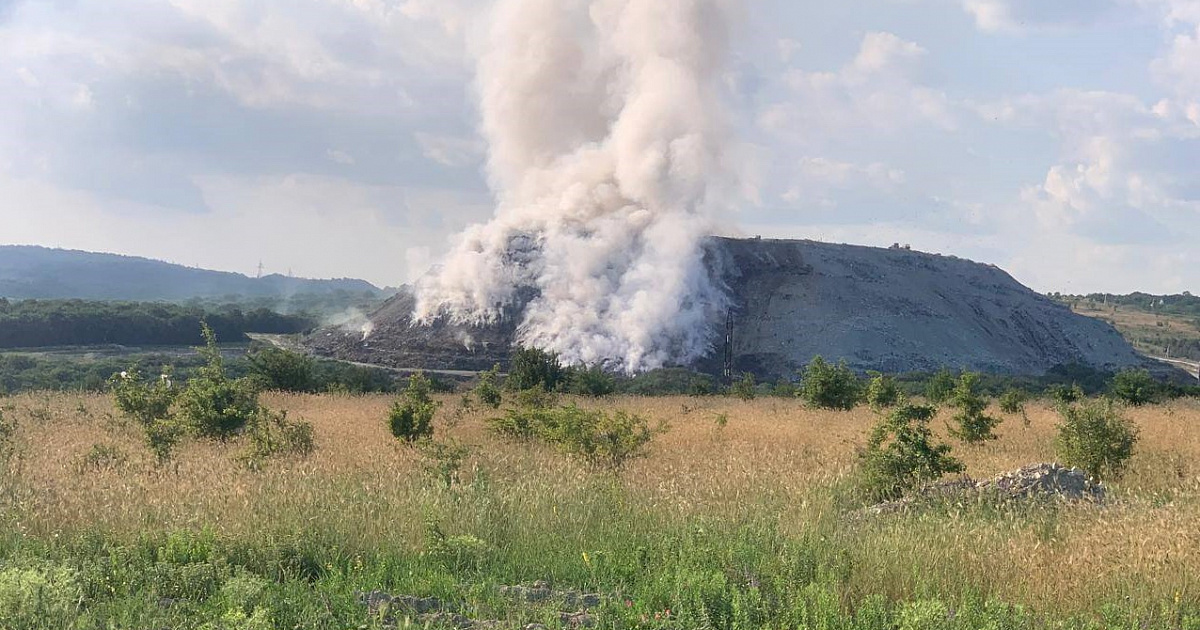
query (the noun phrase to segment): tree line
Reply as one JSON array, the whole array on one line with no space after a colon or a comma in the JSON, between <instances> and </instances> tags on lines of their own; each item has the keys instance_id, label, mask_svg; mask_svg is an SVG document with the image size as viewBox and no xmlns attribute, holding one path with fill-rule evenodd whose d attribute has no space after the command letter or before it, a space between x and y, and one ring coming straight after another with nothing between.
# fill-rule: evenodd
<instances>
[{"instance_id":1,"label":"tree line","mask_svg":"<svg viewBox=\"0 0 1200 630\"><path fill-rule=\"evenodd\" d=\"M57 346L114 344L119 345L187 345L201 342L198 332L205 321L219 337L226 340L244 340L246 333L293 334L313 328L318 323L306 315L283 315L264 308L247 310L234 306L208 308L153 302L113 302L74 300L34 300L12 301L0 297L0 348L25 348Z\"/></svg>"}]
</instances>

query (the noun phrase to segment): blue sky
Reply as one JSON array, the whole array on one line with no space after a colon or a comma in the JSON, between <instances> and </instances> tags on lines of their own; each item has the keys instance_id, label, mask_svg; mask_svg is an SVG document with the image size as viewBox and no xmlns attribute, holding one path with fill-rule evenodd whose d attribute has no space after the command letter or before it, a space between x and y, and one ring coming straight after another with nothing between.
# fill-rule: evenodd
<instances>
[{"instance_id":1,"label":"blue sky","mask_svg":"<svg viewBox=\"0 0 1200 630\"><path fill-rule=\"evenodd\" d=\"M472 86L473 55L489 1L472 0L0 0L0 241L120 252L251 274L261 258L268 270L314 276L356 276L389 286L411 280L448 248L448 236L492 214ZM741 190L725 219L724 232L884 245L895 242L999 265L1039 291L1200 291L1200 0L746 0L727 80Z\"/></svg>"}]
</instances>

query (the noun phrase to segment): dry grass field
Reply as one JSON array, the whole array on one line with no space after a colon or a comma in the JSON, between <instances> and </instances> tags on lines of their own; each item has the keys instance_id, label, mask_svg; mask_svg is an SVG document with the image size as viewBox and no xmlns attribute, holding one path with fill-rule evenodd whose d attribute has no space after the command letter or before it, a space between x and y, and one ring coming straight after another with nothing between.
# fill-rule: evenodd
<instances>
[{"instance_id":1,"label":"dry grass field","mask_svg":"<svg viewBox=\"0 0 1200 630\"><path fill-rule=\"evenodd\" d=\"M484 412L459 409L458 398L443 398L435 438L468 447L458 483L446 487L428 471L435 461L392 440L383 423L391 398L268 394L263 403L314 424L317 449L309 458L274 461L262 471L249 471L236 460L240 445L188 442L170 464L158 468L135 429L117 417L108 398L94 395L29 394L0 400L5 416L18 422L14 454L0 483L0 567L45 557L73 566L80 556L118 548L151 548L178 532L200 532L218 548L268 546L285 540L312 550L323 582L342 604L323 603L330 620L298 627L343 627L344 615L367 615L353 606L353 589L389 588L472 600L470 586L548 580L573 587L632 593L628 606L691 610L680 589L712 571L783 601L786 588L821 585L839 614L851 615L867 602L941 601L952 611L971 602L1005 602L1050 625L1068 620L1106 625L1116 609L1129 624L1193 628L1200 602L1200 408L1195 399L1126 411L1141 428L1141 440L1126 477L1109 488L1111 500L1103 506L1044 504L1025 507L949 506L923 513L866 518L846 503L841 490L854 467L856 451L878 417L865 407L851 412L814 411L793 400L668 397L576 401L636 413L670 428L654 440L650 454L615 474L594 471L547 447L507 442L487 433ZM1030 405L1027 427L1020 417L1006 417L997 441L975 448L952 442L941 418L933 423L975 479L1053 459L1057 414L1045 405ZM130 586L125 595L91 611L88 624L175 614L144 603L154 598ZM477 557L431 567L431 522L448 537L467 542ZM600 615L605 627L623 627L634 615ZM200 616L221 606L201 598L190 611ZM297 627L277 614L267 627ZM4 614L4 583L0 572L0 621ZM470 605L491 611L485 597Z\"/></svg>"}]
</instances>

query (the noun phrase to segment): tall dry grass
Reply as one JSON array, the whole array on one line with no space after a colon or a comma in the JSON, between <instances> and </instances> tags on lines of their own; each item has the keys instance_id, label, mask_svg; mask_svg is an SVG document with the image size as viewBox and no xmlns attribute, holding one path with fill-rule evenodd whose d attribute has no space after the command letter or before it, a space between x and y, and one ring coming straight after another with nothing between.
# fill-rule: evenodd
<instances>
[{"instance_id":1,"label":"tall dry grass","mask_svg":"<svg viewBox=\"0 0 1200 630\"><path fill-rule=\"evenodd\" d=\"M848 515L838 493L876 416L864 408L849 412L815 411L793 400L666 397L577 401L582 405L624 410L670 426L654 443L651 454L621 473L619 509L639 514L647 527L682 528L695 523L768 523L789 538L824 541L854 569L846 574L847 593L905 598L978 593L1043 609L1078 613L1125 596L1132 601L1200 601L1200 405L1190 400L1127 411L1143 430L1128 476L1110 488L1110 505L1000 511L962 507L913 516L861 519ZM3 400L7 415L17 418L19 457L9 465L18 470L7 508L21 535L49 539L91 531L133 538L141 532L210 527L227 536L256 536L318 528L350 549L423 545L429 515L440 515L449 527L482 538L532 544L547 536L574 548L562 557L619 541L588 539L607 526L588 519L622 519L591 502L598 474L550 449L501 441L484 430L485 413L459 410L457 399L447 397L437 419L438 440L453 439L471 447L463 482L487 484L474 504L439 491L422 472L423 456L392 441L384 425L390 397L267 395L263 402L314 424L317 451L309 459L278 461L255 473L236 462L237 446L189 442L170 465L159 469L135 430L115 416L108 397L87 395L29 394ZM1053 461L1057 414L1046 406L1030 406L1027 427L1019 417L1008 417L998 430L1001 439L975 448L954 444L970 475L979 479L1034 462ZM110 465L88 459L96 444L114 446L127 460ZM942 419L933 423L942 439L949 440ZM650 534L632 528L621 535Z\"/></svg>"}]
</instances>

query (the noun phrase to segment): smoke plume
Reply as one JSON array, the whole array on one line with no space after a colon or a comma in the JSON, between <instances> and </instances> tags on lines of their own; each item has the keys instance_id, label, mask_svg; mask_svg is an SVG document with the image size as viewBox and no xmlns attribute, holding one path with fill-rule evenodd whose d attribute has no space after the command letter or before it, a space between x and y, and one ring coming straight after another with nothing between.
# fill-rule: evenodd
<instances>
[{"instance_id":1,"label":"smoke plume","mask_svg":"<svg viewBox=\"0 0 1200 630\"><path fill-rule=\"evenodd\" d=\"M728 182L722 162L727 130L721 90L733 0L498 0L486 50L479 60L478 77L484 133L489 143L489 176L499 204L492 221L466 229L440 267L418 285L417 322L446 317L457 323L482 324L497 321L528 300L519 329L520 343L558 353L567 364L603 364L630 372L695 360L712 349L712 324L725 307L724 293L712 283L702 262L702 239L712 232L717 196Z\"/></svg>"}]
</instances>

